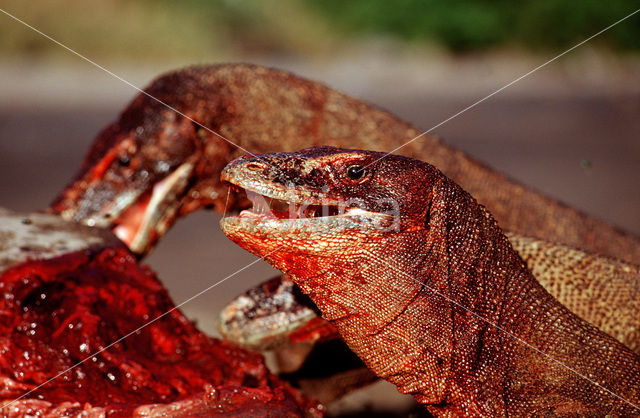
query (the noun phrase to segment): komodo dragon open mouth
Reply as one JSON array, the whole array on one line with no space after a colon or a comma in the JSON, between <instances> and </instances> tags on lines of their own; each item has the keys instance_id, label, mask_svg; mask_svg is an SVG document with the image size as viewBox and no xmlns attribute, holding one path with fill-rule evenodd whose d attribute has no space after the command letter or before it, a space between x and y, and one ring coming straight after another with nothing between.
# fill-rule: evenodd
<instances>
[{"instance_id":1,"label":"komodo dragon open mouth","mask_svg":"<svg viewBox=\"0 0 640 418\"><path fill-rule=\"evenodd\" d=\"M223 229L230 227L256 231L269 231L294 232L298 236L312 232L316 234L320 231L330 228L350 229L355 228L385 228L392 224L394 220L393 214L374 212L332 198L320 192L314 191L301 187L288 187L276 185L271 189L265 188L265 183L244 181L240 180L230 172L224 172L222 178L237 193L246 193L247 198L254 205L250 208L242 211L236 216L228 216L221 221Z\"/></svg>"},{"instance_id":2,"label":"komodo dragon open mouth","mask_svg":"<svg viewBox=\"0 0 640 418\"><path fill-rule=\"evenodd\" d=\"M378 210L370 201L338 194L335 187L330 187L331 180L327 171L322 167L304 164L304 159L295 159L278 162L279 154L259 158L247 156L229 163L221 173L221 181L230 185L232 192L237 193L245 192L248 198L253 204L251 208L242 211L236 216L227 216L221 220L221 226L225 234L235 241L246 241L261 247L278 247L285 244L295 251L321 253L329 246L347 246L349 241L367 241L374 240L389 231L396 230L400 220L400 212ZM322 238L334 235L339 230L347 239L339 242ZM299 164L294 168L286 166Z\"/></svg>"},{"instance_id":3,"label":"komodo dragon open mouth","mask_svg":"<svg viewBox=\"0 0 640 418\"><path fill-rule=\"evenodd\" d=\"M181 198L187 188L188 179L193 169L192 164L184 163L165 178L157 183L151 188L138 196L110 223L115 235L128 245L133 252L141 252L148 246L150 241L155 241L156 236L162 236L171 225L175 217L175 213L179 208Z\"/></svg>"},{"instance_id":4,"label":"komodo dragon open mouth","mask_svg":"<svg viewBox=\"0 0 640 418\"><path fill-rule=\"evenodd\" d=\"M254 191L246 189L236 189L247 193L247 198L253 203L252 207L239 213L238 217L243 218L272 219L294 219L317 218L325 218L351 216L377 216L377 213L364 210L358 207L350 207L337 202L320 202L315 199L299 199L284 200L264 194L260 194ZM292 193L295 191L289 191L286 193Z\"/></svg>"}]
</instances>

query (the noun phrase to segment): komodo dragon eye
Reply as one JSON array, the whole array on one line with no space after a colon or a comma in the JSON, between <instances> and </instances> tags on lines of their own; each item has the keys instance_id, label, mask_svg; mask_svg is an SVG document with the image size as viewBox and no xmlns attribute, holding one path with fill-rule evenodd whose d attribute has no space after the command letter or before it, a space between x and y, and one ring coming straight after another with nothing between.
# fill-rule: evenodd
<instances>
[{"instance_id":1,"label":"komodo dragon eye","mask_svg":"<svg viewBox=\"0 0 640 418\"><path fill-rule=\"evenodd\" d=\"M365 175L366 171L362 166L358 165L352 165L347 167L345 172L347 177L350 179L354 181L358 181L362 179Z\"/></svg>"},{"instance_id":2,"label":"komodo dragon eye","mask_svg":"<svg viewBox=\"0 0 640 418\"><path fill-rule=\"evenodd\" d=\"M129 167L131 162L130 156L123 154L119 156L118 162L120 166L125 167Z\"/></svg>"}]
</instances>

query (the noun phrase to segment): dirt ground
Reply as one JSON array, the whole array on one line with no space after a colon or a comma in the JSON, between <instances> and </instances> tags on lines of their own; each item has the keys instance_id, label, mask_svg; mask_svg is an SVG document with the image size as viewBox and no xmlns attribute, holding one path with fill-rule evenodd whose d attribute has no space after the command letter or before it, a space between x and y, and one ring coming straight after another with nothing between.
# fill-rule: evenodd
<instances>
[{"instance_id":1,"label":"dirt ground","mask_svg":"<svg viewBox=\"0 0 640 418\"><path fill-rule=\"evenodd\" d=\"M637 78L600 68L598 77L591 84L588 77L576 82L566 72L542 71L508 90L434 130L446 141L514 178L587 213L607 220L640 235L640 85ZM3 65L0 69L0 206L23 211L43 209L73 174L92 140L102 126L113 120L135 93L130 87L91 67L32 65ZM269 63L321 81L387 109L426 130L528 70L518 61L507 70L496 71L494 66L483 62L457 67L455 63L439 67L412 62L405 67L398 63L387 67L379 59L360 62L338 62L320 67L314 64L271 61ZM202 212L180 221L147 260L170 290L175 302L179 303L231 274L255 259L225 238L218 228L218 215ZM248 287L277 273L265 263L259 263L222 283L184 306L183 310L206 331L214 333L213 323L216 313L229 299ZM411 402L383 383L346 400L333 410L348 413L379 398L384 412L411 407ZM127 68L117 73L139 85L144 85L160 72L160 68Z\"/></svg>"}]
</instances>

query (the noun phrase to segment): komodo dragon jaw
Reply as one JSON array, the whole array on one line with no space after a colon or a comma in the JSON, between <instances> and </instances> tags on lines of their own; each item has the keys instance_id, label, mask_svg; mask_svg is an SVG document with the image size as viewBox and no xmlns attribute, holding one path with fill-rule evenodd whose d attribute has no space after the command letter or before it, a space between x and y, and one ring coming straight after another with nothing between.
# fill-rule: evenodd
<instances>
[{"instance_id":1,"label":"komodo dragon jaw","mask_svg":"<svg viewBox=\"0 0 640 418\"><path fill-rule=\"evenodd\" d=\"M523 259L539 283L561 303L575 314L621 342L640 355L640 319L637 314L640 310L638 282L640 278L640 266L586 252L573 248L507 232L510 243ZM298 343L312 344L316 342L338 337L334 327L321 319L313 302L300 292L299 288L284 275L272 279L248 290L231 301L219 314L219 330L224 337L243 346L261 350L276 349L287 349Z\"/></svg>"},{"instance_id":2,"label":"komodo dragon jaw","mask_svg":"<svg viewBox=\"0 0 640 418\"><path fill-rule=\"evenodd\" d=\"M122 132L120 125L112 125L105 129L94 143L75 179L56 199L50 208L50 212L60 214L63 218L92 226L109 228L135 253L142 255L147 254L172 225L177 218L205 206L220 206L220 196L227 193L216 182L212 182L208 171L218 172L222 168L208 162L215 153L226 148L211 147L199 136L198 126L191 121L168 110L155 117L161 120L146 130L141 127Z\"/></svg>"},{"instance_id":3,"label":"komodo dragon jaw","mask_svg":"<svg viewBox=\"0 0 640 418\"><path fill-rule=\"evenodd\" d=\"M187 160L178 160L193 154L178 149L194 146L199 150L190 184L184 193L176 193L181 200L177 214L183 215L202 207L215 207L217 211L242 209L248 204L231 193L226 206L227 190L219 184L219 173L228 162L249 150L253 152L291 151L308 146L328 145L381 150L391 149L421 134L418 129L386 112L316 83L279 70L244 64L224 64L187 68L167 73L156 79L124 109L119 118L104 129L97 138L73 182L55 200L50 211L88 224L114 226L111 221L126 209L128 203L150 196L153 185L168 175L163 170L169 164L170 171ZM470 192L493 213L503 227L511 231L638 263L640 259L640 239L603 222L584 215L511 180L431 136L421 135L420 140L406 144L401 151L404 155L429 161ZM137 252L147 253L166 228L162 226L137 246ZM135 165L128 152L132 145L145 157L140 172L132 171ZM138 227L129 220L121 227L130 230L126 235L133 236ZM143 212L144 205L137 205L137 210L131 209L130 215ZM116 161L132 169L125 170L113 165ZM162 223L168 225L176 219L171 217ZM156 167L163 172L156 176ZM107 204L116 198L117 204Z\"/></svg>"},{"instance_id":4,"label":"komodo dragon jaw","mask_svg":"<svg viewBox=\"0 0 640 418\"><path fill-rule=\"evenodd\" d=\"M640 359L627 348L568 311L537 283L489 213L458 186L428 164L392 155L371 166L359 164L372 175L367 181L349 184L339 180L346 172L341 162L383 157L381 153L320 148L289 154L270 154L238 160L224 169L223 180L267 194L289 181L302 191L289 203L297 203L318 185L329 187L325 195L340 201L355 197L365 200L364 212L379 213L372 197L395 195L399 199L400 227L395 231L381 232L367 224L345 230L326 228L326 219L295 219L299 228L290 229L292 219L267 216L226 217L220 224L231 239L289 275L313 301L355 353L377 374L395 384L401 392L412 394L433 413L491 416L546 413L603 414L636 414L640 400ZM252 167L259 160L270 165Z\"/></svg>"},{"instance_id":5,"label":"komodo dragon jaw","mask_svg":"<svg viewBox=\"0 0 640 418\"><path fill-rule=\"evenodd\" d=\"M273 237L279 235L288 241L295 240L297 251L302 253L321 254L328 250L326 243L316 239L318 235L329 235L339 229L348 240L336 241L334 245L348 247L359 241L366 242L401 227L402 220L387 206L379 202L388 203L389 197L378 197L374 203L358 199L346 199L335 187L336 182L346 182L348 187L356 185L364 179L353 180L346 176L338 179L333 176L325 176L324 160L320 158L307 165L293 154L267 154L265 162L253 157L248 164L242 158L228 165L221 174L221 179L230 183L233 188L245 190L254 207L222 220L226 229L249 230L254 234ZM331 154L332 164L337 165L345 172L363 167L373 161L368 154L357 155L350 153L342 159L338 152ZM270 180L269 187L264 187L266 178ZM359 176L368 176L365 169ZM289 176L293 172L297 173L295 177ZM276 242L268 239L263 242ZM317 148L325 151L329 148Z\"/></svg>"}]
</instances>

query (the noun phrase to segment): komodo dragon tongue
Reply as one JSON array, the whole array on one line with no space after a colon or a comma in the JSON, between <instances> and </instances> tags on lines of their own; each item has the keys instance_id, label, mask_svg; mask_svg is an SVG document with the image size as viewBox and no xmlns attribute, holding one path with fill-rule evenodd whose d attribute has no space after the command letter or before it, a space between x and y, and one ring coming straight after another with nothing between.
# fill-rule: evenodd
<instances>
[{"instance_id":1,"label":"komodo dragon tongue","mask_svg":"<svg viewBox=\"0 0 640 418\"><path fill-rule=\"evenodd\" d=\"M372 152L335 149L328 147L287 154L271 154L236 160L223 170L222 180L289 205L288 215L280 203L270 211L246 211L220 221L224 231L232 240L288 274L306 292L355 353L378 375L395 384L401 392L412 394L434 414L506 415L557 414L631 414L640 412L640 359L629 349L570 312L539 285L488 212L470 196L431 165L415 160Z\"/></svg>"},{"instance_id":2,"label":"komodo dragon tongue","mask_svg":"<svg viewBox=\"0 0 640 418\"><path fill-rule=\"evenodd\" d=\"M213 207L223 212L228 192L219 182L220 171L229 161L247 152L293 151L304 147L328 145L387 151L395 148L420 134L420 130L386 112L319 84L279 70L244 64L225 64L188 68L168 73L156 79L124 109L120 117L98 135L73 181L57 197L50 210L66 218L90 225L113 228L135 253L148 253L177 218L202 207ZM467 190L489 209L504 228L525 235L561 243L640 264L640 240L603 222L586 216L511 180L431 136L424 135L398 151L407 156L427 161L437 167ZM228 201L229 209L243 209L248 203L231 194ZM164 104L182 113L176 113Z\"/></svg>"}]
</instances>

